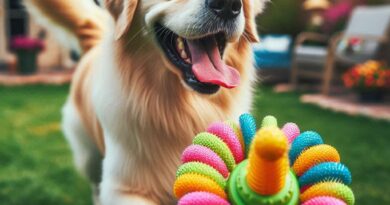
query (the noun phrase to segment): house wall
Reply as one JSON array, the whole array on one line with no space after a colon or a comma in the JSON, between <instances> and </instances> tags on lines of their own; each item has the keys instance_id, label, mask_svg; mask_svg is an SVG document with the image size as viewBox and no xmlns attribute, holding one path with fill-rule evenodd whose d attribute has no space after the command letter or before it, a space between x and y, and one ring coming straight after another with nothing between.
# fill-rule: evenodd
<instances>
[{"instance_id":1,"label":"house wall","mask_svg":"<svg viewBox=\"0 0 390 205\"><path fill-rule=\"evenodd\" d=\"M38 63L40 71L47 71L60 68L67 67L66 63L69 59L69 51L66 49L60 46L60 45L56 40L53 35L53 33L47 31L42 27L35 23L34 19L30 19L29 31L29 35L32 37L38 37L40 32L44 31L46 33L44 41L45 49L39 54L38 59Z\"/></svg>"},{"instance_id":2,"label":"house wall","mask_svg":"<svg viewBox=\"0 0 390 205\"><path fill-rule=\"evenodd\" d=\"M44 40L45 48L38 56L38 67L39 71L48 71L56 69L63 68L67 69L72 67L76 64L70 59L70 51L60 46L54 37L54 34L46 30L35 22L34 18L30 18L29 23L29 29L28 34L30 37L37 38L42 31L45 31L45 36ZM8 51L8 44L6 36L7 29L6 26L6 18L7 12L5 8L5 0L0 0L0 62L8 64L16 59L15 55Z\"/></svg>"},{"instance_id":3,"label":"house wall","mask_svg":"<svg viewBox=\"0 0 390 205\"><path fill-rule=\"evenodd\" d=\"M4 0L0 0L0 62L5 62L6 58L7 51L6 50L7 44L6 40L5 27L5 15L6 15L4 7Z\"/></svg>"}]
</instances>

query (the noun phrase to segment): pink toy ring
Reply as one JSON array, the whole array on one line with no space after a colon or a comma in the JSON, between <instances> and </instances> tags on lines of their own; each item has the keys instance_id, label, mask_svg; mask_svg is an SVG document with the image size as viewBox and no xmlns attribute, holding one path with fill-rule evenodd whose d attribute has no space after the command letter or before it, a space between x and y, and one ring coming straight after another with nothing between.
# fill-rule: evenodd
<instances>
[{"instance_id":1,"label":"pink toy ring","mask_svg":"<svg viewBox=\"0 0 390 205\"><path fill-rule=\"evenodd\" d=\"M288 140L289 144L291 144L295 139L297 137L300 135L300 130L298 126L294 123L287 123L283 126L282 130L286 136Z\"/></svg>"},{"instance_id":2,"label":"pink toy ring","mask_svg":"<svg viewBox=\"0 0 390 205\"><path fill-rule=\"evenodd\" d=\"M182 155L182 160L181 158L182 163L192 162L194 161L203 163L209 165L215 169L222 174L222 176L226 178L229 176L229 172L227 167L223 160L218 156L215 152L208 148L200 145L192 145L187 148L184 151Z\"/></svg>"},{"instance_id":3,"label":"pink toy ring","mask_svg":"<svg viewBox=\"0 0 390 205\"><path fill-rule=\"evenodd\" d=\"M239 163L244 159L244 155L240 142L236 136L234 132L231 127L230 127L224 123L213 123L208 127L207 132L208 132L217 136L226 143L233 155L236 163L238 164Z\"/></svg>"},{"instance_id":4,"label":"pink toy ring","mask_svg":"<svg viewBox=\"0 0 390 205\"><path fill-rule=\"evenodd\" d=\"M229 205L231 204L224 199L214 194L206 192L193 192L188 194L187 194L181 198L179 202L178 201L178 205Z\"/></svg>"},{"instance_id":5,"label":"pink toy ring","mask_svg":"<svg viewBox=\"0 0 390 205\"><path fill-rule=\"evenodd\" d=\"M316 197L309 200L302 204L303 205L346 205L346 203L339 199L331 197L325 196L319 196L321 197Z\"/></svg>"}]
</instances>

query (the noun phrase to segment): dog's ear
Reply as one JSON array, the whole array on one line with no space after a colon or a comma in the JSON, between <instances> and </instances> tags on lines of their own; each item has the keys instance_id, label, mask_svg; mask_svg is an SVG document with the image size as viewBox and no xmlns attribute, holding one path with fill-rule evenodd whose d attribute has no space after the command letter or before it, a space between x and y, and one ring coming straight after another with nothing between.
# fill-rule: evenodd
<instances>
[{"instance_id":1,"label":"dog's ear","mask_svg":"<svg viewBox=\"0 0 390 205\"><path fill-rule=\"evenodd\" d=\"M256 16L262 13L266 6L271 0L251 0L253 1L252 4L253 2L254 15Z\"/></svg>"},{"instance_id":2,"label":"dog's ear","mask_svg":"<svg viewBox=\"0 0 390 205\"><path fill-rule=\"evenodd\" d=\"M124 33L128 30L135 14L138 3L138 0L105 0L105 5L106 7L113 17L115 21L115 38L118 39L122 37Z\"/></svg>"},{"instance_id":3,"label":"dog's ear","mask_svg":"<svg viewBox=\"0 0 390 205\"><path fill-rule=\"evenodd\" d=\"M248 40L253 43L258 42L259 42L258 31L257 33L255 18L258 13L255 7L259 5L254 2L255 1L262 1L260 0L243 0L243 7L245 19L245 35Z\"/></svg>"}]
</instances>

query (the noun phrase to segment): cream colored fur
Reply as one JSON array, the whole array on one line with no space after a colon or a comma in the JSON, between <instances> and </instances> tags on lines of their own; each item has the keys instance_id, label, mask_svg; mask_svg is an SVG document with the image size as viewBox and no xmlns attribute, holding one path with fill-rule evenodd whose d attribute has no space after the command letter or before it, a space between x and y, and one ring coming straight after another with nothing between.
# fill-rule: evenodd
<instances>
[{"instance_id":1,"label":"cream colored fur","mask_svg":"<svg viewBox=\"0 0 390 205\"><path fill-rule=\"evenodd\" d=\"M236 27L229 38L230 42L225 53L224 60L240 72L241 82L238 87L230 90L223 88L217 93L211 96L199 94L183 85L183 81L177 69L168 62L154 40L151 24L156 21L163 22L165 26L187 37L203 36L198 29L187 29L188 25L198 20L189 15L197 12L200 0L173 0L169 1L159 0L123 0L122 10L119 13L116 4L121 4L122 0L105 0L106 5L113 17L107 24L101 41L87 51L79 64L73 80L70 95L63 109L63 127L65 135L73 150L76 166L91 182L94 192L95 204L112 205L175 204L172 189L176 169L180 162L180 155L184 148L190 144L194 135L203 130L211 122L237 118L241 113L250 111L252 100L252 85L255 79L250 42L257 40L257 33L254 26L254 18L259 9L252 8L255 2L251 0L244 0L244 8ZM259 7L263 2L258 0Z\"/></svg>"},{"instance_id":2,"label":"cream colored fur","mask_svg":"<svg viewBox=\"0 0 390 205\"><path fill-rule=\"evenodd\" d=\"M34 16L34 20L39 24L45 26L50 32L55 33L55 36L62 46L82 53L91 48L91 44L96 44L101 38L100 34L105 33L106 24L109 18L109 14L101 8L96 5L93 0L68 0L64 1L58 0L24 0L24 4L30 13Z\"/></svg>"}]
</instances>

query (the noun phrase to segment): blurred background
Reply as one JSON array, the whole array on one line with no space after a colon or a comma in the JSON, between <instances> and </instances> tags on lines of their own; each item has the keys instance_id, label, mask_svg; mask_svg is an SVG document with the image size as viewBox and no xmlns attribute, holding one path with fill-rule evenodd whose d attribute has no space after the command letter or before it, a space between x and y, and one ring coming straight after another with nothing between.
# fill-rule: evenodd
<instances>
[{"instance_id":1,"label":"blurred background","mask_svg":"<svg viewBox=\"0 0 390 205\"><path fill-rule=\"evenodd\" d=\"M1 71L8 71L12 73L23 73L33 69L40 72L47 72L55 70L64 69L74 66L74 62L70 58L68 50L62 48L53 37L52 33L48 32L38 25L28 14L22 5L23 0L1 0L0 13L0 61ZM17 65L18 49L33 50L37 50L37 64L35 68L29 68L25 72L23 66L19 66L20 70L17 70ZM14 44L18 41L25 41L20 43L25 45L18 45L26 48L16 48L12 46L19 46Z\"/></svg>"},{"instance_id":2,"label":"blurred background","mask_svg":"<svg viewBox=\"0 0 390 205\"><path fill-rule=\"evenodd\" d=\"M304 130L316 130L322 135L326 143L333 145L339 150L343 161L350 169L353 175L352 187L355 192L357 204L366 204L381 205L390 204L390 148L390 64L390 0L272 0L263 13L257 19L261 42L253 45L253 54L260 81L256 87L253 114L259 119L269 114L275 115L282 124L289 121L296 122ZM60 128L60 111L66 97L78 57L74 52L59 45L52 34L40 26L29 16L19 0L0 0L0 204L13 205L33 205L92 204L90 197L90 189L86 181L75 172L68 145L63 138Z\"/></svg>"}]
</instances>

